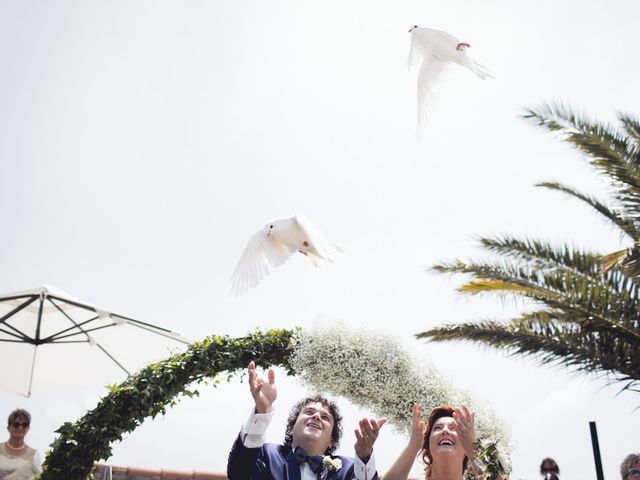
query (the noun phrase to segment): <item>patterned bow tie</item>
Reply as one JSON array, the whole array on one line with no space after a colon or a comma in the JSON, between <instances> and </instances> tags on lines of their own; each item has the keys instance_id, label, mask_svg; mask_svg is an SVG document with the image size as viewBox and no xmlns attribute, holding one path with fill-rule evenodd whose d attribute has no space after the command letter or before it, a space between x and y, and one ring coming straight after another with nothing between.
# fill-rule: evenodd
<instances>
[{"instance_id":1,"label":"patterned bow tie","mask_svg":"<svg viewBox=\"0 0 640 480\"><path fill-rule=\"evenodd\" d=\"M314 473L318 473L322 468L323 456L311 456L307 455L306 451L301 447L296 447L294 454L295 459L299 465L301 465L306 462Z\"/></svg>"}]
</instances>

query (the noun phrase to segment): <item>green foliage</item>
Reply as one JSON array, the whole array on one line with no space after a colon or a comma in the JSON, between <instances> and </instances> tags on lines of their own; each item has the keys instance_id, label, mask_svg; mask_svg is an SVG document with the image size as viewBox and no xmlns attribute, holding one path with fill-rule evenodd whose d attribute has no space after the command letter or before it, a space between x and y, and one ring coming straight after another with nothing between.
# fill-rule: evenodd
<instances>
[{"instance_id":1,"label":"green foliage","mask_svg":"<svg viewBox=\"0 0 640 480\"><path fill-rule=\"evenodd\" d=\"M436 341L466 340L505 350L511 354L534 357L542 363L560 364L578 371L611 375L609 379L623 384L625 389L640 391L640 296L638 279L640 272L640 123L629 115L619 114L620 128L591 121L562 105L549 105L536 110L528 110L525 116L576 148L609 186L609 198L602 200L557 182L544 182L537 185L568 195L589 206L624 236L634 241L634 247L605 256L566 245L554 245L541 240L508 236L480 239L481 245L488 254L488 259L475 262L456 261L435 265L432 269L440 273L463 274L471 278L457 289L468 295L489 294L504 298L525 300L528 311L507 322L487 320L440 326L421 333L416 336Z\"/></svg>"},{"instance_id":2,"label":"green foliage","mask_svg":"<svg viewBox=\"0 0 640 480\"><path fill-rule=\"evenodd\" d=\"M194 344L184 353L176 354L165 360L145 367L120 384L110 386L108 395L102 399L96 407L74 423L66 422L57 430L58 436L47 453L42 480L84 480L89 478L96 461L105 460L111 456L111 444L122 439L123 435L134 430L146 419L165 413L167 408L176 404L181 397L197 396L199 392L190 386L210 379L215 386L220 382L220 377L225 373L228 381L235 372L243 371L251 360L264 367L281 366L290 374L289 358L292 347L292 330L271 330L266 332L257 332L245 337L233 339L225 336L212 336Z\"/></svg>"}]
</instances>

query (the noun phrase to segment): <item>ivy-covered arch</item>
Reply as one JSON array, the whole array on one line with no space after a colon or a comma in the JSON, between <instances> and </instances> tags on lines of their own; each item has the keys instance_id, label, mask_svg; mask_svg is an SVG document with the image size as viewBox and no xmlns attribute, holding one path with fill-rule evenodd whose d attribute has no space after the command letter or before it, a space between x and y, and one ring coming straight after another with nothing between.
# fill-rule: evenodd
<instances>
[{"instance_id":1,"label":"ivy-covered arch","mask_svg":"<svg viewBox=\"0 0 640 480\"><path fill-rule=\"evenodd\" d=\"M184 353L176 354L165 360L145 367L119 385L111 386L108 395L102 398L95 408L73 423L66 422L56 431L59 435L46 456L44 473L40 476L42 480L85 480L91 475L95 461L108 459L111 455L111 444L122 439L123 434L134 431L147 417L153 418L160 413L164 414L168 406L173 406L181 397L197 395L197 391L189 389L192 384L211 378L215 384L220 383L220 375L226 373L230 376L237 371L246 369L247 364L252 360L265 367L280 366L292 375L289 359L292 349L292 336L294 332L290 330L272 330L265 332L259 332L240 338L230 338L226 336L212 336L194 344Z\"/></svg>"},{"instance_id":2,"label":"ivy-covered arch","mask_svg":"<svg viewBox=\"0 0 640 480\"><path fill-rule=\"evenodd\" d=\"M86 480L92 472L94 462L111 457L111 443L122 439L123 434L133 431L147 418L163 413L183 396L198 395L197 390L189 390L193 384L209 379L218 385L222 374L227 373L229 379L236 371L243 371L252 359L262 367L279 366L318 391L344 397L386 419L400 432L408 434L410 423L410 405L420 401L427 411L440 404L469 405L478 415L476 426L476 459L480 462L484 480L506 479L510 469L508 433L493 412L485 408L468 393L455 386L434 366L414 359L394 337L345 325L323 325L318 328L259 332L240 338L233 339L226 336L212 336L194 344L185 352L144 368L119 385L111 387L108 395L101 399L97 407L73 423L66 422L57 430L59 434L46 458L46 468L41 480Z\"/></svg>"}]
</instances>

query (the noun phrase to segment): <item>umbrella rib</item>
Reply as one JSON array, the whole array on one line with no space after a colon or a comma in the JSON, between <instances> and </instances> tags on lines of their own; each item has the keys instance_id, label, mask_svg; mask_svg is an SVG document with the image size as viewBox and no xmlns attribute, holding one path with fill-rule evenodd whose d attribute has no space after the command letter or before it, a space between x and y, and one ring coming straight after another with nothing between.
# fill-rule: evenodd
<instances>
[{"instance_id":1,"label":"umbrella rib","mask_svg":"<svg viewBox=\"0 0 640 480\"><path fill-rule=\"evenodd\" d=\"M155 325L137 320L120 315L111 313L111 317L118 317L124 320L128 323L132 324L136 324L140 327L144 327L144 326L163 331L169 333L174 333L169 330Z\"/></svg>"},{"instance_id":2,"label":"umbrella rib","mask_svg":"<svg viewBox=\"0 0 640 480\"><path fill-rule=\"evenodd\" d=\"M78 344L83 344L92 343L88 340L61 340L63 341L50 342L53 344L57 344L55 345L62 344L69 344L73 343Z\"/></svg>"},{"instance_id":3,"label":"umbrella rib","mask_svg":"<svg viewBox=\"0 0 640 480\"><path fill-rule=\"evenodd\" d=\"M78 323L71 327L64 329L49 336L42 340L42 343L55 342L55 340L59 338L63 338L74 335L85 332L80 328L80 332L78 332L68 335L61 336L62 334L74 329L79 328L86 324L96 320L99 317L94 317L90 319L83 322ZM95 329L108 327L113 325L105 325L107 326L97 327ZM92 329L89 329L85 331L92 331Z\"/></svg>"},{"instance_id":4,"label":"umbrella rib","mask_svg":"<svg viewBox=\"0 0 640 480\"><path fill-rule=\"evenodd\" d=\"M168 330L160 329L164 331L156 331L154 326L149 324L144 324L128 323L131 325L139 328L173 340L188 345L192 344L191 343L181 338L176 338L175 333ZM149 328L149 326L152 327L154 328Z\"/></svg>"},{"instance_id":5,"label":"umbrella rib","mask_svg":"<svg viewBox=\"0 0 640 480\"><path fill-rule=\"evenodd\" d=\"M71 300L58 297L54 295L49 295L48 297L50 301L53 299L66 303L70 305L85 309L91 311L95 311L94 307L87 306L89 305L79 303Z\"/></svg>"},{"instance_id":6,"label":"umbrella rib","mask_svg":"<svg viewBox=\"0 0 640 480\"><path fill-rule=\"evenodd\" d=\"M56 334L48 338L54 343L59 343L58 340L61 339L79 335L79 332L71 333L67 335L59 335L71 329L67 329L67 330L59 332ZM106 325L95 327L90 329L82 330L81 333L87 333L99 330L106 328L112 327L115 325L111 324L110 325Z\"/></svg>"},{"instance_id":7,"label":"umbrella rib","mask_svg":"<svg viewBox=\"0 0 640 480\"><path fill-rule=\"evenodd\" d=\"M0 341L14 342L12 341L14 341L22 343L34 343L28 337L23 334L17 334L11 331L0 328L0 332L1 332L16 338L19 340L4 339L0 339ZM21 332L17 331L19 332L17 333L23 333ZM9 327L11 327L10 324ZM17 329L12 329L15 330Z\"/></svg>"},{"instance_id":8,"label":"umbrella rib","mask_svg":"<svg viewBox=\"0 0 640 480\"><path fill-rule=\"evenodd\" d=\"M16 339L0 338L0 342L15 343L34 344L34 342L30 339L25 339L22 337L16 335L11 332L5 331L1 329L0 328L0 332L16 337Z\"/></svg>"},{"instance_id":9,"label":"umbrella rib","mask_svg":"<svg viewBox=\"0 0 640 480\"><path fill-rule=\"evenodd\" d=\"M74 320L63 310L58 306L56 302L54 302L52 297L48 297L49 302L52 304L82 333L86 334L88 339L90 337L85 330L81 326L91 321L95 320L95 318L85 322L79 324ZM72 305L82 307L86 309L87 308L83 306L74 302L69 302L62 299L56 298L56 299ZM73 327L68 330L72 329ZM52 335L55 336L56 334Z\"/></svg>"},{"instance_id":10,"label":"umbrella rib","mask_svg":"<svg viewBox=\"0 0 640 480\"><path fill-rule=\"evenodd\" d=\"M121 364L105 349L98 343L94 344L99 348L115 363L129 376L130 374L128 370Z\"/></svg>"},{"instance_id":11,"label":"umbrella rib","mask_svg":"<svg viewBox=\"0 0 640 480\"><path fill-rule=\"evenodd\" d=\"M18 334L20 338L22 338L25 340L29 339L28 335L16 328L6 322L7 319L16 314L20 311L25 308L32 303L38 298L35 294L29 298L30 299L12 310L3 316L0 320L0 325L4 324L4 325L12 330ZM23 297L17 297L20 298L25 298Z\"/></svg>"},{"instance_id":12,"label":"umbrella rib","mask_svg":"<svg viewBox=\"0 0 640 480\"><path fill-rule=\"evenodd\" d=\"M11 311L6 314L2 317L0 319L0 323L4 323L6 319L12 316L20 311L25 308L32 303L38 298L36 295L31 295L33 296L30 296L29 300L16 307ZM23 297L17 297L20 298L25 298Z\"/></svg>"}]
</instances>

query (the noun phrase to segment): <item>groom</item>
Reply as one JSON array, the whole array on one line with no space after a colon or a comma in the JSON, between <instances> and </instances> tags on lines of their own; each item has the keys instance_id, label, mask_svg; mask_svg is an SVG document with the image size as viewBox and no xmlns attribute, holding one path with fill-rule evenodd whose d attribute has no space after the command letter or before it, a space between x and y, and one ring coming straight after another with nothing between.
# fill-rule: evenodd
<instances>
[{"instance_id":1,"label":"groom","mask_svg":"<svg viewBox=\"0 0 640 480\"><path fill-rule=\"evenodd\" d=\"M264 443L264 435L273 415L273 404L277 395L274 370L269 369L266 381L258 375L255 364L252 360L248 365L249 387L255 402L254 411L242 429L230 452L227 469L228 480L378 480L373 453L373 445L385 420L361 419L356 430L355 458L332 455L339 443L342 433L341 416L336 404L320 395L304 398L294 406L290 413L283 445Z\"/></svg>"}]
</instances>

